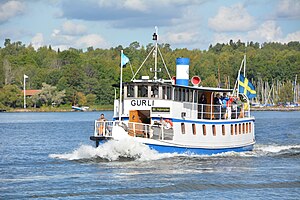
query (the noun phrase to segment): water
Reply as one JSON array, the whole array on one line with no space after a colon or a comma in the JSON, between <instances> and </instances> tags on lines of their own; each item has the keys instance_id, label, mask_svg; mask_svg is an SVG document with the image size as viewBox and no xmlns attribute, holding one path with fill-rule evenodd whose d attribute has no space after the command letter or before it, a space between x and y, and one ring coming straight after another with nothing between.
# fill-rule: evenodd
<instances>
[{"instance_id":1,"label":"water","mask_svg":"<svg viewBox=\"0 0 300 200\"><path fill-rule=\"evenodd\" d=\"M93 120L98 118L101 113L93 112L71 112L69 113L0 113L0 199L173 199L293 199L300 199L300 112L253 112L256 118L256 136L257 142L252 152L240 153L228 153L210 156L167 154L159 154L146 146L128 141L117 142L112 141L96 149L93 142L88 139L93 132ZM109 120L112 116L112 112L104 112Z\"/></svg>"}]
</instances>

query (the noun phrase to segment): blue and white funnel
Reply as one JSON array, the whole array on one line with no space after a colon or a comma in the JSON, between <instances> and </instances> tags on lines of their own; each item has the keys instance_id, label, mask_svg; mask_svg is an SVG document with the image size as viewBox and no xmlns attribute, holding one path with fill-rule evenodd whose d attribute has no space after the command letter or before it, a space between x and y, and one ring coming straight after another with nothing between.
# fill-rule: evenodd
<instances>
[{"instance_id":1,"label":"blue and white funnel","mask_svg":"<svg viewBox=\"0 0 300 200\"><path fill-rule=\"evenodd\" d=\"M188 86L189 82L189 67L190 59L188 58L177 58L176 61L176 85Z\"/></svg>"}]
</instances>

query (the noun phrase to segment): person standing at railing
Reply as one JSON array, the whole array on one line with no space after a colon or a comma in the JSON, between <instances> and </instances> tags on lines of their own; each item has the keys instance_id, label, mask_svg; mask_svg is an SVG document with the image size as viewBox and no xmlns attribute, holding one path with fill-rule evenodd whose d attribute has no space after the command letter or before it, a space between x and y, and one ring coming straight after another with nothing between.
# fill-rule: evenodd
<instances>
[{"instance_id":1,"label":"person standing at railing","mask_svg":"<svg viewBox=\"0 0 300 200\"><path fill-rule=\"evenodd\" d=\"M105 121L107 121L103 113L102 113L97 121L100 122L99 125L98 131L99 135L103 135L105 132L104 128L105 130Z\"/></svg>"},{"instance_id":2,"label":"person standing at railing","mask_svg":"<svg viewBox=\"0 0 300 200\"><path fill-rule=\"evenodd\" d=\"M204 93L203 92L199 100L198 111L198 119L203 118L205 118L206 107L205 107L207 103L207 100Z\"/></svg>"},{"instance_id":3,"label":"person standing at railing","mask_svg":"<svg viewBox=\"0 0 300 200\"><path fill-rule=\"evenodd\" d=\"M232 104L234 100L233 96L230 96L227 102L226 103L226 107L227 119L231 119L232 111L231 113L232 107L231 109L232 105Z\"/></svg>"},{"instance_id":4,"label":"person standing at railing","mask_svg":"<svg viewBox=\"0 0 300 200\"><path fill-rule=\"evenodd\" d=\"M214 118L217 119L221 119L221 112L220 114L222 102L221 100L219 92L214 99L213 104L214 102L214 111L215 109Z\"/></svg>"},{"instance_id":5,"label":"person standing at railing","mask_svg":"<svg viewBox=\"0 0 300 200\"><path fill-rule=\"evenodd\" d=\"M226 119L226 114L227 102L229 99L226 93L223 93L223 96L221 97L222 105L222 109L221 107L222 113L222 118L225 119Z\"/></svg>"}]
</instances>

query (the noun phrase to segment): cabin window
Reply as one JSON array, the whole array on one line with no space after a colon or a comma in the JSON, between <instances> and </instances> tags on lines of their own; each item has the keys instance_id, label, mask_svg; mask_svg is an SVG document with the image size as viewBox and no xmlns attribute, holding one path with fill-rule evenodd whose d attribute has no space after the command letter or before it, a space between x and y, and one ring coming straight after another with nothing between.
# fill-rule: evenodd
<instances>
[{"instance_id":1,"label":"cabin window","mask_svg":"<svg viewBox=\"0 0 300 200\"><path fill-rule=\"evenodd\" d=\"M253 128L251 127L252 125L250 121L249 123L249 133L253 132L252 131L251 129Z\"/></svg>"},{"instance_id":2,"label":"cabin window","mask_svg":"<svg viewBox=\"0 0 300 200\"><path fill-rule=\"evenodd\" d=\"M206 136L206 125L202 125L203 135Z\"/></svg>"},{"instance_id":3,"label":"cabin window","mask_svg":"<svg viewBox=\"0 0 300 200\"><path fill-rule=\"evenodd\" d=\"M248 133L249 129L249 125L250 124L246 123L246 133Z\"/></svg>"},{"instance_id":4,"label":"cabin window","mask_svg":"<svg viewBox=\"0 0 300 200\"><path fill-rule=\"evenodd\" d=\"M155 86L151 86L151 97L156 98L158 98L159 90L157 85L153 85Z\"/></svg>"},{"instance_id":5,"label":"cabin window","mask_svg":"<svg viewBox=\"0 0 300 200\"><path fill-rule=\"evenodd\" d=\"M182 102L185 101L185 89L181 89L181 100Z\"/></svg>"},{"instance_id":6,"label":"cabin window","mask_svg":"<svg viewBox=\"0 0 300 200\"><path fill-rule=\"evenodd\" d=\"M134 85L128 85L127 88L127 97L134 97Z\"/></svg>"},{"instance_id":7,"label":"cabin window","mask_svg":"<svg viewBox=\"0 0 300 200\"><path fill-rule=\"evenodd\" d=\"M245 134L245 122L244 124L243 122L242 127L243 134Z\"/></svg>"},{"instance_id":8,"label":"cabin window","mask_svg":"<svg viewBox=\"0 0 300 200\"><path fill-rule=\"evenodd\" d=\"M180 101L180 93L179 88L175 88L175 92L174 99L176 101Z\"/></svg>"},{"instance_id":9,"label":"cabin window","mask_svg":"<svg viewBox=\"0 0 300 200\"><path fill-rule=\"evenodd\" d=\"M138 88L138 97L148 97L148 87L145 85L139 85Z\"/></svg>"},{"instance_id":10,"label":"cabin window","mask_svg":"<svg viewBox=\"0 0 300 200\"><path fill-rule=\"evenodd\" d=\"M183 123L181 123L181 130L182 134L185 134L185 124Z\"/></svg>"},{"instance_id":11,"label":"cabin window","mask_svg":"<svg viewBox=\"0 0 300 200\"><path fill-rule=\"evenodd\" d=\"M171 100L172 99L172 95L171 94L172 88L170 87L165 86L164 88L163 86L163 99L166 99Z\"/></svg>"},{"instance_id":12,"label":"cabin window","mask_svg":"<svg viewBox=\"0 0 300 200\"><path fill-rule=\"evenodd\" d=\"M239 134L238 133L238 127L236 123L235 125L235 135Z\"/></svg>"},{"instance_id":13,"label":"cabin window","mask_svg":"<svg viewBox=\"0 0 300 200\"><path fill-rule=\"evenodd\" d=\"M222 125L222 135L225 135L225 125Z\"/></svg>"},{"instance_id":14,"label":"cabin window","mask_svg":"<svg viewBox=\"0 0 300 200\"><path fill-rule=\"evenodd\" d=\"M239 133L240 135L242 131L241 127L241 124L239 124Z\"/></svg>"},{"instance_id":15,"label":"cabin window","mask_svg":"<svg viewBox=\"0 0 300 200\"><path fill-rule=\"evenodd\" d=\"M189 90L189 100L187 101L192 102L193 102L193 90Z\"/></svg>"},{"instance_id":16,"label":"cabin window","mask_svg":"<svg viewBox=\"0 0 300 200\"><path fill-rule=\"evenodd\" d=\"M167 91L167 99L171 100L172 98L172 88L170 87L166 87Z\"/></svg>"},{"instance_id":17,"label":"cabin window","mask_svg":"<svg viewBox=\"0 0 300 200\"><path fill-rule=\"evenodd\" d=\"M194 124L192 124L193 135L196 135L196 125Z\"/></svg>"},{"instance_id":18,"label":"cabin window","mask_svg":"<svg viewBox=\"0 0 300 200\"><path fill-rule=\"evenodd\" d=\"M212 128L213 136L216 136L216 125L212 125Z\"/></svg>"},{"instance_id":19,"label":"cabin window","mask_svg":"<svg viewBox=\"0 0 300 200\"><path fill-rule=\"evenodd\" d=\"M234 135L234 126L235 125L231 124L231 135Z\"/></svg>"},{"instance_id":20,"label":"cabin window","mask_svg":"<svg viewBox=\"0 0 300 200\"><path fill-rule=\"evenodd\" d=\"M197 103L198 96L198 92L194 91L194 101L193 99L194 103Z\"/></svg>"}]
</instances>

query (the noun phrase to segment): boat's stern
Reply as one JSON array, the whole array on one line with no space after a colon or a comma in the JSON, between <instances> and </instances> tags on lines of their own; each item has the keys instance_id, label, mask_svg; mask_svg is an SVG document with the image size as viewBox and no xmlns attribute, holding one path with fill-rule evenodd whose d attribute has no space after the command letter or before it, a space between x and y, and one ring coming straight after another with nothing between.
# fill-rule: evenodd
<instances>
[{"instance_id":1,"label":"boat's stern","mask_svg":"<svg viewBox=\"0 0 300 200\"><path fill-rule=\"evenodd\" d=\"M96 119L95 124L94 135L92 136L90 136L90 140L95 141L96 145L97 148L99 145L100 144L113 139L118 140L128 137L128 133L126 131L126 125L117 121L97 121Z\"/></svg>"}]
</instances>

